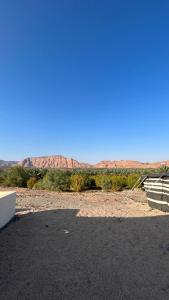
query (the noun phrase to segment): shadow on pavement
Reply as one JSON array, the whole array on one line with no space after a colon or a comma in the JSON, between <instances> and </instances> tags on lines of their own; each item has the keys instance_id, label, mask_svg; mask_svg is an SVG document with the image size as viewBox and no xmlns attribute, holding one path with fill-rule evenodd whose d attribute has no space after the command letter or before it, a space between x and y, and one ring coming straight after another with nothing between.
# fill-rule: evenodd
<instances>
[{"instance_id":1,"label":"shadow on pavement","mask_svg":"<svg viewBox=\"0 0 169 300\"><path fill-rule=\"evenodd\" d=\"M169 299L169 216L163 216L140 218L120 218L100 217L90 218L77 216L78 210L72 209L62 209L39 212L25 215L20 217L17 222L9 224L7 228L0 233L0 300L47 299L51 300L58 299L116 299L135 299L157 299L162 300Z\"/></svg>"}]
</instances>

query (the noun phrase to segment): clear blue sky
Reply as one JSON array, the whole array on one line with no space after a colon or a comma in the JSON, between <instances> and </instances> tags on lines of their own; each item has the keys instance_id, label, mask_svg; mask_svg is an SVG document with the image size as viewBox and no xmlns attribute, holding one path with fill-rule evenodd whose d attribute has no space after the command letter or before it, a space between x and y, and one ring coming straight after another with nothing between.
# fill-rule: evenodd
<instances>
[{"instance_id":1,"label":"clear blue sky","mask_svg":"<svg viewBox=\"0 0 169 300\"><path fill-rule=\"evenodd\" d=\"M169 159L169 20L169 1L132 0L101 0L70 0L26 0L2 0L0 4L0 159L21 159L27 156L34 156L56 154L71 156L81 161L96 162L103 159L133 159L147 161Z\"/></svg>"}]
</instances>

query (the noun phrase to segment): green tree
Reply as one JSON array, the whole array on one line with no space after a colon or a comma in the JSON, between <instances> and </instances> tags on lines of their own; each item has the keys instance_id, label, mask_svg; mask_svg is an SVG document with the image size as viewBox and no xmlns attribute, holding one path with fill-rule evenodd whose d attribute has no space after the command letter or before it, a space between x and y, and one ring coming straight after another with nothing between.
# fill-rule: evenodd
<instances>
[{"instance_id":1,"label":"green tree","mask_svg":"<svg viewBox=\"0 0 169 300\"><path fill-rule=\"evenodd\" d=\"M8 186L17 187L27 187L28 174L26 173L25 169L21 166L15 166L6 170L4 178L4 185Z\"/></svg>"}]
</instances>

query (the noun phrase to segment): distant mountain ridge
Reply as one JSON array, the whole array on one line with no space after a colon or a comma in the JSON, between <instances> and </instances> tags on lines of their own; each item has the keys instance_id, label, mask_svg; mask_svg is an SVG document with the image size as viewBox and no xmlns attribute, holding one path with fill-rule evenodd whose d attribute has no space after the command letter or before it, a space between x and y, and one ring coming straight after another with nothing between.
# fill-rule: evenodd
<instances>
[{"instance_id":1,"label":"distant mountain ridge","mask_svg":"<svg viewBox=\"0 0 169 300\"><path fill-rule=\"evenodd\" d=\"M18 161L10 161L0 160L0 167L4 167L11 166L18 164Z\"/></svg>"},{"instance_id":2,"label":"distant mountain ridge","mask_svg":"<svg viewBox=\"0 0 169 300\"><path fill-rule=\"evenodd\" d=\"M150 162L145 163L137 161L131 160L115 160L113 161L102 161L96 164L95 163L95 168L133 168L144 169L155 168L153 169L159 168L163 166L169 166L169 160L165 161L149 163Z\"/></svg>"},{"instance_id":3,"label":"distant mountain ridge","mask_svg":"<svg viewBox=\"0 0 169 300\"><path fill-rule=\"evenodd\" d=\"M33 157L28 157L21 161L20 162L16 161L10 161L0 160L0 167L7 167L19 164L20 165L24 167L41 168L71 169L84 168L121 168L150 169L154 169L159 168L163 166L168 166L169 168L169 160L158 162L149 163L149 162L145 163L137 161L131 160L105 160L101 161L96 164L83 163L76 160L72 158L68 158L61 155L53 155L49 156Z\"/></svg>"},{"instance_id":4,"label":"distant mountain ridge","mask_svg":"<svg viewBox=\"0 0 169 300\"><path fill-rule=\"evenodd\" d=\"M150 163L145 163L137 161L131 160L112 160L114 161L106 160L102 161L96 164L94 164L82 163L72 158L68 158L61 155L53 155L53 156L31 157L29 157L18 163L24 167L48 168L68 169L81 168L136 168L140 169L142 168L146 169L153 168L151 169L159 168L162 166L169 166L169 160L165 161Z\"/></svg>"}]
</instances>

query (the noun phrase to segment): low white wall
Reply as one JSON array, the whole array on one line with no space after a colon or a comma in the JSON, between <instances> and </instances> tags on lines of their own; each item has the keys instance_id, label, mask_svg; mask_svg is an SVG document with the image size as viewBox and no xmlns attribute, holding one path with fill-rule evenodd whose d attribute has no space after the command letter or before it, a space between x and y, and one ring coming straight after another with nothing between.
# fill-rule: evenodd
<instances>
[{"instance_id":1,"label":"low white wall","mask_svg":"<svg viewBox=\"0 0 169 300\"><path fill-rule=\"evenodd\" d=\"M15 214L16 197L16 193L14 192L0 192L0 228L1 228L7 224L12 218Z\"/></svg>"}]
</instances>

